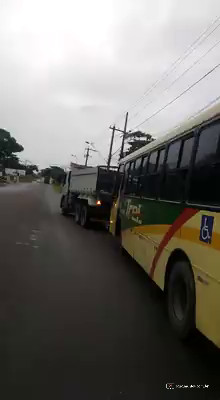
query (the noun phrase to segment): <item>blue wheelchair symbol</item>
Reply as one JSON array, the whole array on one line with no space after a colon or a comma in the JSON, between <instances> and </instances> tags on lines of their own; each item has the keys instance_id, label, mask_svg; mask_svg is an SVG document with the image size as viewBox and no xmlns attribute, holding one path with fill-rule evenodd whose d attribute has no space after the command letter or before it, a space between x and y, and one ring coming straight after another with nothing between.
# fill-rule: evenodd
<instances>
[{"instance_id":1,"label":"blue wheelchair symbol","mask_svg":"<svg viewBox=\"0 0 220 400\"><path fill-rule=\"evenodd\" d=\"M201 225L200 230L200 241L211 244L212 238L213 225L214 221L214 217L210 216L202 215Z\"/></svg>"}]
</instances>

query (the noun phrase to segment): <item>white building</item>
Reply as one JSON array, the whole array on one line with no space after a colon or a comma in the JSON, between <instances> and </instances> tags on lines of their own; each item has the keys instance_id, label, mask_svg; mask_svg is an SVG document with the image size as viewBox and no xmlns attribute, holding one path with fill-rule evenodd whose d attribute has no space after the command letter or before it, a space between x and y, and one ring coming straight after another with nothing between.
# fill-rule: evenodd
<instances>
[{"instance_id":1,"label":"white building","mask_svg":"<svg viewBox=\"0 0 220 400\"><path fill-rule=\"evenodd\" d=\"M5 168L5 174L11 176L24 176L26 175L26 171L25 170L15 169L9 168Z\"/></svg>"}]
</instances>

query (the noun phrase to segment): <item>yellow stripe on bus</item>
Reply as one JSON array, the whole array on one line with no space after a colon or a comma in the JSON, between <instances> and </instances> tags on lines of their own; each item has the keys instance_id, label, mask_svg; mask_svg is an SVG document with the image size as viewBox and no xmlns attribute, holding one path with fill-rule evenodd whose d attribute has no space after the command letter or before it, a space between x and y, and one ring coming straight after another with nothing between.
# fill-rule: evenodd
<instances>
[{"instance_id":1,"label":"yellow stripe on bus","mask_svg":"<svg viewBox=\"0 0 220 400\"><path fill-rule=\"evenodd\" d=\"M215 232L214 231L212 235L212 239L211 243L206 243L200 240L200 229L189 227L181 227L179 231L176 232L174 236L181 238L179 239L190 241L207 247L212 248L216 250L220 250L220 233ZM133 232L135 233L139 233L145 235L163 235L167 232L171 225L163 225L160 224L156 225L144 225L137 227L133 228Z\"/></svg>"}]
</instances>

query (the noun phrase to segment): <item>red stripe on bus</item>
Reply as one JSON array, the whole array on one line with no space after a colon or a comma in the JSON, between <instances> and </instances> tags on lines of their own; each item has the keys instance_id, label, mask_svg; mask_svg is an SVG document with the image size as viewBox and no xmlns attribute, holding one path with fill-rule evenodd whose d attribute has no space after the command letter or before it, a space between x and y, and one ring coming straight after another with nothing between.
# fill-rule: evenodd
<instances>
[{"instance_id":1,"label":"red stripe on bus","mask_svg":"<svg viewBox=\"0 0 220 400\"><path fill-rule=\"evenodd\" d=\"M173 224L166 233L160 243L154 258L152 264L150 271L150 277L153 278L154 274L157 264L158 261L164 248L168 243L174 235L181 227L187 221L196 214L198 213L198 210L190 208L185 208L184 210L174 222Z\"/></svg>"}]
</instances>

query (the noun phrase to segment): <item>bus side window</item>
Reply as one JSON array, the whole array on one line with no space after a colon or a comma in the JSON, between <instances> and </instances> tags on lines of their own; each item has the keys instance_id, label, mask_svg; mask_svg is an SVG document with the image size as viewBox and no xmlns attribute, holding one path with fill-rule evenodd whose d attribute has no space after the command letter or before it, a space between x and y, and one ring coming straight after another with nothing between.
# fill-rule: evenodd
<instances>
[{"instance_id":1,"label":"bus side window","mask_svg":"<svg viewBox=\"0 0 220 400\"><path fill-rule=\"evenodd\" d=\"M138 193L139 180L141 171L142 162L142 158L138 158L135 163L135 167L133 175L132 190L132 191L136 196Z\"/></svg>"},{"instance_id":2,"label":"bus side window","mask_svg":"<svg viewBox=\"0 0 220 400\"><path fill-rule=\"evenodd\" d=\"M135 161L132 161L130 164L130 168L129 168L127 181L125 191L126 194L131 194L132 192L132 187L133 177L135 166Z\"/></svg>"},{"instance_id":3,"label":"bus side window","mask_svg":"<svg viewBox=\"0 0 220 400\"><path fill-rule=\"evenodd\" d=\"M158 184L158 178L157 169L159 158L159 151L155 151L150 154L149 159L147 173L144 183L144 196L147 197L152 198L156 198L158 193L158 187L157 182Z\"/></svg>"},{"instance_id":4,"label":"bus side window","mask_svg":"<svg viewBox=\"0 0 220 400\"><path fill-rule=\"evenodd\" d=\"M189 200L201 204L220 205L220 189L219 185L220 165L220 120L200 129L198 145L191 177L189 196Z\"/></svg>"},{"instance_id":5,"label":"bus side window","mask_svg":"<svg viewBox=\"0 0 220 400\"><path fill-rule=\"evenodd\" d=\"M147 155L143 157L142 162L141 170L140 174L139 183L139 194L142 195L144 194L144 184L146 172L148 164L149 155Z\"/></svg>"},{"instance_id":6,"label":"bus side window","mask_svg":"<svg viewBox=\"0 0 220 400\"><path fill-rule=\"evenodd\" d=\"M186 180L191 159L192 152L194 141L194 136L188 136L186 139L180 140L174 142L169 145L167 158L165 171L165 175L162 187L162 194L160 198L173 201L183 201L185 196L185 192Z\"/></svg>"},{"instance_id":7,"label":"bus side window","mask_svg":"<svg viewBox=\"0 0 220 400\"><path fill-rule=\"evenodd\" d=\"M127 162L125 165L124 175L124 179L123 192L126 193L127 193L128 183L129 178L130 162Z\"/></svg>"}]
</instances>

